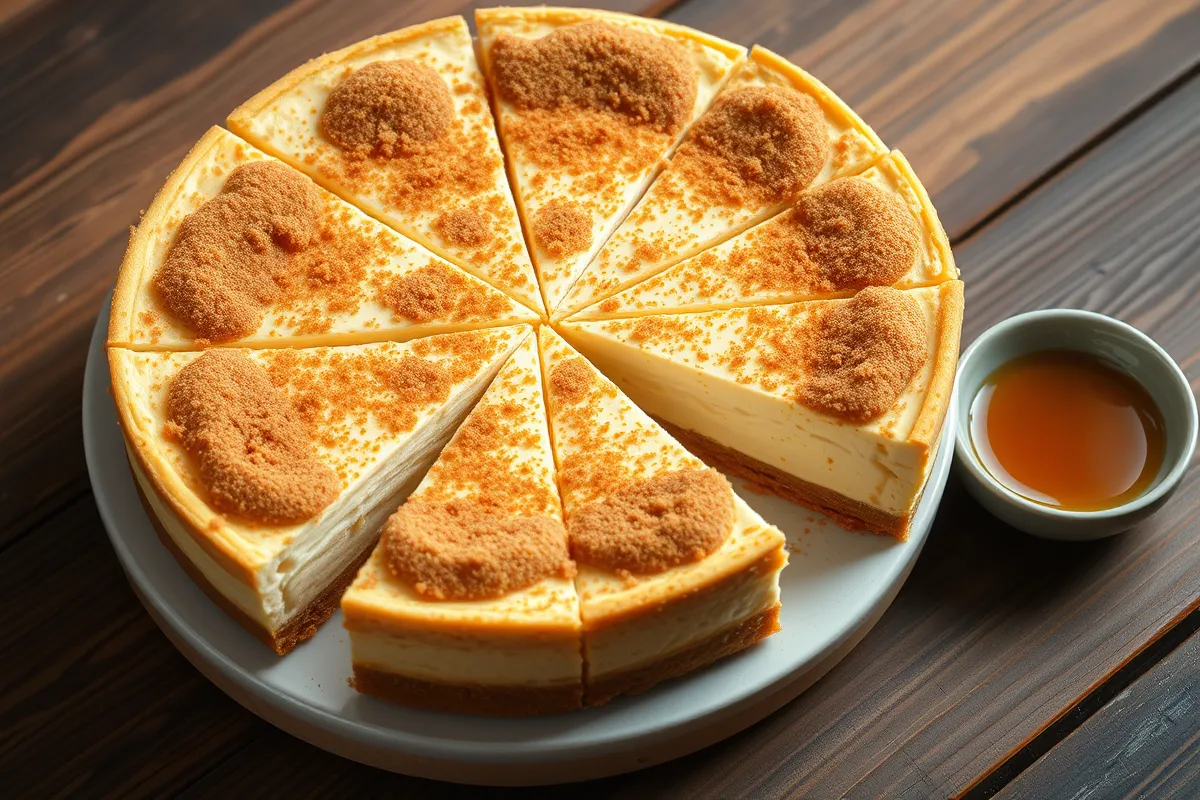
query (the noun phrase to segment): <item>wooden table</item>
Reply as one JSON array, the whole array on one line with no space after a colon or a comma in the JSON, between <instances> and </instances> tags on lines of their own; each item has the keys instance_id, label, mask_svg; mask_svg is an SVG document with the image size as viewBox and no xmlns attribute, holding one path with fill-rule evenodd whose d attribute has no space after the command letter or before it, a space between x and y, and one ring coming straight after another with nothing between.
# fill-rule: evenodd
<instances>
[{"instance_id":1,"label":"wooden table","mask_svg":"<svg viewBox=\"0 0 1200 800\"><path fill-rule=\"evenodd\" d=\"M0 183L0 652L0 794L237 796L264 784L287 796L452 795L458 788L386 774L325 754L270 727L214 689L166 642L126 584L97 517L83 462L79 424L81 375L90 330L119 265L129 226L194 140L244 98L311 56L418 20L468 10L459 2L228 0L183 4L134 0L0 0ZM638 773L571 788L576 797L888 796L1108 797L1121 795L1200 796L1200 469L1193 468L1166 509L1133 533L1091 544L1058 544L1025 537L986 515L952 477L927 548L894 605L864 642L818 685L761 724L699 754ZM992 323L1020 311L1051 306L1085 307L1118 316L1156 337L1198 385L1200 374L1200 3L1135 0L758 2L616 0L605 5L662 16L746 44L758 42L783 53L828 83L910 159L933 195L968 285L965 345Z\"/></svg>"}]
</instances>

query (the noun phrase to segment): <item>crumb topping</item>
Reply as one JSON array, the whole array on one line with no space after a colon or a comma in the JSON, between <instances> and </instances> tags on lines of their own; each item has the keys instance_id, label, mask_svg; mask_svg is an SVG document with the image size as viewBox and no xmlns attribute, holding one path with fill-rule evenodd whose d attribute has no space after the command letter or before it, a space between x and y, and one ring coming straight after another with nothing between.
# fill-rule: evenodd
<instances>
[{"instance_id":1,"label":"crumb topping","mask_svg":"<svg viewBox=\"0 0 1200 800\"><path fill-rule=\"evenodd\" d=\"M724 476L714 470L705 468L675 471L627 484L611 494L572 513L568 520L571 554L575 560L612 571L627 571L634 574L654 574L685 563L700 561L719 547L733 530L735 515L732 488Z\"/></svg>"},{"instance_id":2,"label":"crumb topping","mask_svg":"<svg viewBox=\"0 0 1200 800\"><path fill-rule=\"evenodd\" d=\"M509 309L509 301L498 293L490 292L482 285L472 281L462 272L442 262L432 261L427 265L408 273L381 282L379 288L381 304L390 309L396 317L420 324L434 321L456 323L477 320L493 321L502 317Z\"/></svg>"},{"instance_id":3,"label":"crumb topping","mask_svg":"<svg viewBox=\"0 0 1200 800\"><path fill-rule=\"evenodd\" d=\"M532 230L535 242L541 249L554 258L560 258L586 251L592 244L592 225L589 213L577 202L556 197L539 209L533 219Z\"/></svg>"},{"instance_id":4,"label":"crumb topping","mask_svg":"<svg viewBox=\"0 0 1200 800\"><path fill-rule=\"evenodd\" d=\"M184 219L175 239L153 280L156 293L168 311L204 339L216 342L235 340L254 332L284 291L277 280L291 267L292 256L309 248L319 233L323 202L319 192L311 180L276 161L256 161L240 166L231 172L221 192Z\"/></svg>"},{"instance_id":5,"label":"crumb topping","mask_svg":"<svg viewBox=\"0 0 1200 800\"><path fill-rule=\"evenodd\" d=\"M790 216L803 238L803 250L825 283L835 289L859 289L874 285L888 285L900 280L911 267L917 255L920 233L916 220L900 200L869 181L855 176L833 181L803 194Z\"/></svg>"},{"instance_id":6,"label":"crumb topping","mask_svg":"<svg viewBox=\"0 0 1200 800\"><path fill-rule=\"evenodd\" d=\"M803 193L794 208L746 233L724 256L720 250L708 250L643 287L650 292L669 280L707 298L739 298L755 295L812 294L855 291L873 285L891 285L905 276L917 256L921 232L911 213L898 199L867 180L852 177L838 179Z\"/></svg>"},{"instance_id":7,"label":"crumb topping","mask_svg":"<svg viewBox=\"0 0 1200 800\"><path fill-rule=\"evenodd\" d=\"M800 401L816 409L857 422L865 422L880 416L893 406L926 359L924 319L916 300L892 287L867 287L846 303L838 304L820 319L810 346L804 352L809 374L799 393Z\"/></svg>"},{"instance_id":8,"label":"crumb topping","mask_svg":"<svg viewBox=\"0 0 1200 800\"><path fill-rule=\"evenodd\" d=\"M781 202L804 190L820 172L829 154L830 147L823 114L818 104L807 94L782 86L745 86L721 95L709 110L699 118L672 161L671 168L678 171L686 188L706 203L731 206L758 205Z\"/></svg>"},{"instance_id":9,"label":"crumb topping","mask_svg":"<svg viewBox=\"0 0 1200 800\"><path fill-rule=\"evenodd\" d=\"M454 245L466 249L480 248L493 240L494 234L486 216L477 209L470 207L461 207L441 214L434 222L434 228L445 240Z\"/></svg>"},{"instance_id":10,"label":"crumb topping","mask_svg":"<svg viewBox=\"0 0 1200 800\"><path fill-rule=\"evenodd\" d=\"M574 356L556 364L550 372L548 381L550 390L557 402L568 405L579 403L587 398L596 382L592 366L582 356Z\"/></svg>"},{"instance_id":11,"label":"crumb topping","mask_svg":"<svg viewBox=\"0 0 1200 800\"><path fill-rule=\"evenodd\" d=\"M168 435L177 439L196 461L201 481L213 509L269 525L295 524L315 516L335 499L341 489L337 473L317 458L309 426L285 396L272 383L266 371L241 352L232 350L209 350L180 370L171 382L167 395Z\"/></svg>"},{"instance_id":12,"label":"crumb topping","mask_svg":"<svg viewBox=\"0 0 1200 800\"><path fill-rule=\"evenodd\" d=\"M535 40L504 34L497 37L492 47L493 73L499 95L521 109L583 109L618 114L635 123L653 127L665 133L676 133L688 121L697 96L697 81L686 50L673 40L602 21L590 20L557 29Z\"/></svg>"},{"instance_id":13,"label":"crumb topping","mask_svg":"<svg viewBox=\"0 0 1200 800\"><path fill-rule=\"evenodd\" d=\"M315 439L346 484L362 474L386 440L413 432L426 414L447 401L455 386L476 376L484 366L499 355L509 339L475 331L426 337L406 344L387 343L359 348L318 348L263 351L271 383L283 392L312 431Z\"/></svg>"},{"instance_id":14,"label":"crumb topping","mask_svg":"<svg viewBox=\"0 0 1200 800\"><path fill-rule=\"evenodd\" d=\"M320 119L320 129L325 136L344 150L360 155L374 155L389 158L408 154L414 147L430 143L445 135L454 121L455 107L449 89L436 72L428 66L409 60L371 62L343 79L330 93Z\"/></svg>"},{"instance_id":15,"label":"crumb topping","mask_svg":"<svg viewBox=\"0 0 1200 800\"><path fill-rule=\"evenodd\" d=\"M506 516L473 499L461 498L435 504L419 496L410 499L389 519L383 535L386 564L394 575L409 584L423 598L439 600L475 600L499 597L527 587L551 576L566 578L574 576L574 565L569 558L565 530L559 521L543 516Z\"/></svg>"}]
</instances>

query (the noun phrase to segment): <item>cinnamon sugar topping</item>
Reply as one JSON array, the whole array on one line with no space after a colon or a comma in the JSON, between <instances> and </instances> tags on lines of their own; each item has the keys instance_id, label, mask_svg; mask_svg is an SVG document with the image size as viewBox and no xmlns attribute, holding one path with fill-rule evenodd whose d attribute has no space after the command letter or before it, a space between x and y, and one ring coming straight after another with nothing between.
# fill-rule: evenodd
<instances>
[{"instance_id":1,"label":"cinnamon sugar topping","mask_svg":"<svg viewBox=\"0 0 1200 800\"><path fill-rule=\"evenodd\" d=\"M466 249L476 249L488 244L495 236L488 219L475 208L463 207L442 214L434 222L434 229L451 244Z\"/></svg>"},{"instance_id":2,"label":"cinnamon sugar topping","mask_svg":"<svg viewBox=\"0 0 1200 800\"><path fill-rule=\"evenodd\" d=\"M857 422L865 422L881 415L892 407L926 360L925 322L918 303L909 295L890 287L867 287L848 302L838 304L825 313L811 332L810 341L804 351L809 376L800 388L799 400L810 407Z\"/></svg>"},{"instance_id":3,"label":"cinnamon sugar topping","mask_svg":"<svg viewBox=\"0 0 1200 800\"><path fill-rule=\"evenodd\" d=\"M666 133L676 133L688 121L697 96L697 81L685 48L668 39L594 19L560 28L536 40L503 34L495 39L491 55L498 94L521 109L559 110L567 108L616 113L638 124L648 125Z\"/></svg>"},{"instance_id":4,"label":"cinnamon sugar topping","mask_svg":"<svg viewBox=\"0 0 1200 800\"><path fill-rule=\"evenodd\" d=\"M592 223L588 214L579 203L561 198L555 198L537 211L532 226L534 240L539 247L552 257L559 258L586 251L592 244Z\"/></svg>"},{"instance_id":5,"label":"cinnamon sugar topping","mask_svg":"<svg viewBox=\"0 0 1200 800\"><path fill-rule=\"evenodd\" d=\"M839 289L858 289L873 285L888 285L896 282L910 269L917 254L920 232L912 215L900 201L869 181L855 177L836 180L811 190L801 197L793 213L795 221L803 232L804 251L830 286Z\"/></svg>"},{"instance_id":6,"label":"cinnamon sugar topping","mask_svg":"<svg viewBox=\"0 0 1200 800\"><path fill-rule=\"evenodd\" d=\"M677 565L701 560L719 547L733 530L735 515L732 488L724 476L712 469L684 469L629 483L611 494L580 509L571 515L568 522L572 557L578 561L613 571L623 570L636 574L659 573Z\"/></svg>"},{"instance_id":7,"label":"cinnamon sugar topping","mask_svg":"<svg viewBox=\"0 0 1200 800\"><path fill-rule=\"evenodd\" d=\"M441 138L454 122L455 106L449 90L434 69L411 60L395 60L369 63L343 79L330 93L319 122L324 135L344 150L360 155L390 157L408 154L415 145L424 145Z\"/></svg>"},{"instance_id":8,"label":"cinnamon sugar topping","mask_svg":"<svg viewBox=\"0 0 1200 800\"><path fill-rule=\"evenodd\" d=\"M201 481L208 492L209 503L217 510L271 525L295 524L312 517L329 505L341 490L337 473L317 458L309 429L296 409L272 383L267 372L239 351L211 349L183 368L172 381L167 395L168 434L178 439L197 462Z\"/></svg>"},{"instance_id":9,"label":"cinnamon sugar topping","mask_svg":"<svg viewBox=\"0 0 1200 800\"><path fill-rule=\"evenodd\" d=\"M408 500L389 520L384 533L384 551L387 565L394 575L408 583L423 598L441 600L475 600L498 597L528 587L550 576L568 578L574 576L574 565L569 559L564 528L557 520L542 516L506 516L473 499L460 498L441 503L431 503L423 497L415 497Z\"/></svg>"},{"instance_id":10,"label":"cinnamon sugar topping","mask_svg":"<svg viewBox=\"0 0 1200 800\"><path fill-rule=\"evenodd\" d=\"M183 220L176 238L154 278L154 288L168 311L208 341L229 341L255 332L268 310L284 292L278 280L291 264L291 257L309 247L319 233L323 198L312 181L276 161L257 161L242 165L231 172L221 192Z\"/></svg>"},{"instance_id":11,"label":"cinnamon sugar topping","mask_svg":"<svg viewBox=\"0 0 1200 800\"><path fill-rule=\"evenodd\" d=\"M820 172L829 154L830 147L823 114L817 103L809 96L793 89L780 86L746 86L721 95L711 109L698 120L672 162L672 168L679 171L687 186L707 202L731 206L780 202L805 189Z\"/></svg>"},{"instance_id":12,"label":"cinnamon sugar topping","mask_svg":"<svg viewBox=\"0 0 1200 800\"><path fill-rule=\"evenodd\" d=\"M581 356L575 356L555 364L549 374L548 382L551 393L557 402L569 405L581 402L587 398L596 382L591 365Z\"/></svg>"},{"instance_id":13,"label":"cinnamon sugar topping","mask_svg":"<svg viewBox=\"0 0 1200 800\"><path fill-rule=\"evenodd\" d=\"M380 286L381 303L392 310L396 316L419 324L434 321L457 323L472 320L495 321L509 309L505 298L497 293L491 293L471 281L461 272L443 263L435 261L421 268L390 280Z\"/></svg>"}]
</instances>

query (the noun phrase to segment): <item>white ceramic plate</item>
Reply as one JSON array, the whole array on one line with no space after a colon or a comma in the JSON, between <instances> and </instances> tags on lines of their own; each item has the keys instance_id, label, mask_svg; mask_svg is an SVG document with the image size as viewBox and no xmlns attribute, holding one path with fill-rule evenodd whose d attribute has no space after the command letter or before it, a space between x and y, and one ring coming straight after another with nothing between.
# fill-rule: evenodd
<instances>
[{"instance_id":1,"label":"white ceramic plate","mask_svg":"<svg viewBox=\"0 0 1200 800\"><path fill-rule=\"evenodd\" d=\"M906 542L844 531L820 515L780 499L740 491L746 501L786 533L792 553L790 565L782 572L782 631L750 649L702 671L636 696L621 698L601 708L533 719L492 719L403 709L356 693L349 687L350 663L348 640L337 613L315 637L280 659L212 604L184 573L158 539L137 498L117 424L103 344L108 322L107 303L94 331L84 380L83 430L87 462L97 504L116 553L135 591L163 631L198 669L229 695L269 722L320 747L361 762L407 774L468 783L538 784L592 778L641 768L689 753L736 733L787 703L833 667L874 626L907 577L929 532L950 469L954 426L946 425L930 479Z\"/></svg>"}]
</instances>

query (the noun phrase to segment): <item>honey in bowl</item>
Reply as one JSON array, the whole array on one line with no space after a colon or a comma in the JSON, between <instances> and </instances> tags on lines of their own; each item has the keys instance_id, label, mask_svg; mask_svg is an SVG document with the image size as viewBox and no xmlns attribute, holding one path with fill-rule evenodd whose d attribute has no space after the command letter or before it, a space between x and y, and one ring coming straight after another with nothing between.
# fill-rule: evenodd
<instances>
[{"instance_id":1,"label":"honey in bowl","mask_svg":"<svg viewBox=\"0 0 1200 800\"><path fill-rule=\"evenodd\" d=\"M1067 511L1093 511L1117 507L1134 499L1154 481L1164 459L1165 435L1161 412L1146 389L1131 377L1094 356L1077 351L1049 350L1022 355L1000 366L986 380L970 406L969 427L974 450L987 470L1005 487L1033 501Z\"/></svg>"}]
</instances>

